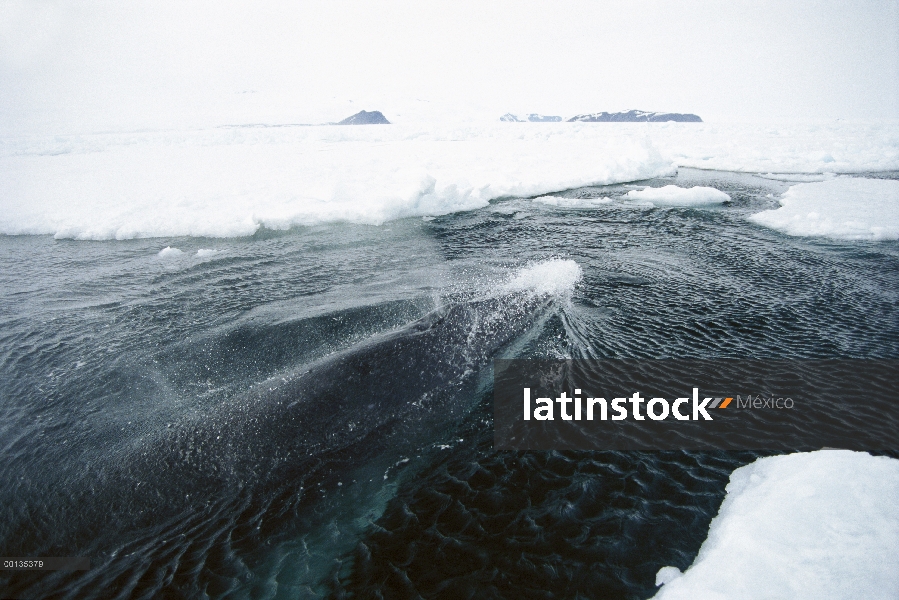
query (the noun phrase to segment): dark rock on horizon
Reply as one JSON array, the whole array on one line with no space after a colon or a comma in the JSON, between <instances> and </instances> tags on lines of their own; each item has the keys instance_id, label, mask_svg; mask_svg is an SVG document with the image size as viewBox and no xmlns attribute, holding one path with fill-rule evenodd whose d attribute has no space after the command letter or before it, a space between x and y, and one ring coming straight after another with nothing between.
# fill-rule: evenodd
<instances>
[{"instance_id":1,"label":"dark rock on horizon","mask_svg":"<svg viewBox=\"0 0 899 600\"><path fill-rule=\"evenodd\" d=\"M603 112L597 113L576 115L568 120L570 122L666 122L670 121L679 122L702 122L702 119L697 115L693 114L671 113L663 113L649 112L637 110L631 110L626 112L619 112L613 113Z\"/></svg>"},{"instance_id":2,"label":"dark rock on horizon","mask_svg":"<svg viewBox=\"0 0 899 600\"><path fill-rule=\"evenodd\" d=\"M500 117L500 121L509 122L560 122L564 120L559 116L549 116L532 113L528 115L526 119L519 118L518 116L510 113L508 113Z\"/></svg>"},{"instance_id":3,"label":"dark rock on horizon","mask_svg":"<svg viewBox=\"0 0 899 600\"><path fill-rule=\"evenodd\" d=\"M391 124L380 111L367 111L363 110L337 123L339 125L355 125L378 124Z\"/></svg>"},{"instance_id":4,"label":"dark rock on horizon","mask_svg":"<svg viewBox=\"0 0 899 600\"><path fill-rule=\"evenodd\" d=\"M563 119L559 116L550 116L535 114L528 114L528 122L561 122Z\"/></svg>"}]
</instances>

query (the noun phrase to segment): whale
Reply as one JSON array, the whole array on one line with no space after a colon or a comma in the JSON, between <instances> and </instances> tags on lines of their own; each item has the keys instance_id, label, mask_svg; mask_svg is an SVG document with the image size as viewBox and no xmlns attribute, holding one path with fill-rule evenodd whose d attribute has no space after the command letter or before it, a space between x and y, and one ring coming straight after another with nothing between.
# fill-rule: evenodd
<instances>
[{"instance_id":1,"label":"whale","mask_svg":"<svg viewBox=\"0 0 899 600\"><path fill-rule=\"evenodd\" d=\"M373 481L382 479L383 469L444 437L473 407L477 389L496 356L545 320L559 300L553 294L521 289L478 299L450 303L409 324L260 383L247 392L228 399L207 414L193 414L173 423L161 424L136 441L59 482L66 494L38 518L12 525L13 534L2 543L9 556L91 556L92 570L21 582L21 589L52 593L57 589L107 589L111 586L136 586L127 595L169 584L197 592L202 586L197 573L208 561L209 547L226 544L226 553L249 551L283 531L315 526L321 497L363 473ZM178 582L179 573L187 570L196 581Z\"/></svg>"}]
</instances>

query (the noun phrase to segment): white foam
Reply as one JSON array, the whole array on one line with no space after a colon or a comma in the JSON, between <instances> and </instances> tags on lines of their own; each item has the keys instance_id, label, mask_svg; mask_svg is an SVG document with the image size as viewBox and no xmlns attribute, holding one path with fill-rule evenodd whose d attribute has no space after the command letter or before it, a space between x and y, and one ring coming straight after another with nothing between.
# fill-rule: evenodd
<instances>
[{"instance_id":1,"label":"white foam","mask_svg":"<svg viewBox=\"0 0 899 600\"><path fill-rule=\"evenodd\" d=\"M157 256L162 259L170 259L177 258L183 255L183 251L175 247L170 247L168 246L159 251Z\"/></svg>"},{"instance_id":2,"label":"white foam","mask_svg":"<svg viewBox=\"0 0 899 600\"><path fill-rule=\"evenodd\" d=\"M551 259L542 262L530 265L519 270L512 277L502 288L507 292L530 291L537 293L564 296L570 294L574 289L575 285L582 279L582 269L575 261L568 259Z\"/></svg>"},{"instance_id":3,"label":"white foam","mask_svg":"<svg viewBox=\"0 0 899 600\"><path fill-rule=\"evenodd\" d=\"M220 250L212 249L198 249L196 253L196 257L203 258L212 256L220 252Z\"/></svg>"},{"instance_id":4,"label":"white foam","mask_svg":"<svg viewBox=\"0 0 899 600\"><path fill-rule=\"evenodd\" d=\"M899 494L899 460L843 450L824 450L815 452L762 458L731 473L726 497L693 564L679 578L671 566L660 570L656 581L665 584L654 598L662 600L790 598L794 600L851 599L895 599L899 590L899 511L895 505Z\"/></svg>"},{"instance_id":5,"label":"white foam","mask_svg":"<svg viewBox=\"0 0 899 600\"><path fill-rule=\"evenodd\" d=\"M649 202L657 206L696 206L718 204L730 200L730 196L722 191L709 187L697 186L689 188L684 188L674 185L668 185L658 188L648 187L642 190L631 190L623 196L628 199Z\"/></svg>"},{"instance_id":6,"label":"white foam","mask_svg":"<svg viewBox=\"0 0 899 600\"><path fill-rule=\"evenodd\" d=\"M594 208L603 204L611 203L612 199L607 197L590 199L586 198L568 198L552 196L540 196L542 197L533 198L531 202L564 208Z\"/></svg>"},{"instance_id":7,"label":"white foam","mask_svg":"<svg viewBox=\"0 0 899 600\"><path fill-rule=\"evenodd\" d=\"M790 187L783 195L780 208L764 211L751 216L753 222L796 236L820 236L839 239L874 240L899 240L899 181L842 177L826 181L798 184Z\"/></svg>"}]
</instances>

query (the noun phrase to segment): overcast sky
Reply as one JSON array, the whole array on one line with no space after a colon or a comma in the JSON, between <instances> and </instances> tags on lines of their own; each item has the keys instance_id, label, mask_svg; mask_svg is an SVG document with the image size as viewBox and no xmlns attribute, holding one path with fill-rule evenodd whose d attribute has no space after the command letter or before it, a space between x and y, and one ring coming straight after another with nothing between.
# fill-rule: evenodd
<instances>
[{"instance_id":1,"label":"overcast sky","mask_svg":"<svg viewBox=\"0 0 899 600\"><path fill-rule=\"evenodd\" d=\"M394 122L428 119L495 119L506 112L560 115L631 108L698 113L707 121L821 120L842 119L896 120L899 116L899 0L856 0L851 2L773 1L663 1L493 2L486 0L357 2L323 1L228 2L0 0L0 133L71 132L200 126L231 123L336 121L360 109L381 110Z\"/></svg>"}]
</instances>

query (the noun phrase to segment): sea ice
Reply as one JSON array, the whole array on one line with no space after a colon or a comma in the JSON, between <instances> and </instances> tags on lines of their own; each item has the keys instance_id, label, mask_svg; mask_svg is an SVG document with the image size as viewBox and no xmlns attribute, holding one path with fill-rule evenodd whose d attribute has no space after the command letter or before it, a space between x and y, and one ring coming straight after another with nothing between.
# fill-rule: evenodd
<instances>
[{"instance_id":1,"label":"sea ice","mask_svg":"<svg viewBox=\"0 0 899 600\"><path fill-rule=\"evenodd\" d=\"M600 205L609 203L613 200L607 197L599 198L568 198L552 196L540 196L542 197L533 198L531 202L565 208L593 208Z\"/></svg>"},{"instance_id":2,"label":"sea ice","mask_svg":"<svg viewBox=\"0 0 899 600\"><path fill-rule=\"evenodd\" d=\"M486 207L493 198L530 197L564 189L637 180L674 173L674 167L643 136L627 135L604 139L590 131L560 130L552 123L514 128L464 128L424 129L404 127L312 127L252 130L226 130L121 136L83 136L61 149L48 140L47 145L0 147L0 234L52 234L59 238L90 239L119 239L180 236L235 237L252 235L261 227L279 229L330 222L348 222L377 225L400 218L434 216Z\"/></svg>"},{"instance_id":3,"label":"sea ice","mask_svg":"<svg viewBox=\"0 0 899 600\"><path fill-rule=\"evenodd\" d=\"M781 199L781 207L761 212L749 217L751 221L795 236L820 236L838 239L875 240L899 240L899 181L889 180L840 177L820 182L798 184L790 187Z\"/></svg>"},{"instance_id":4,"label":"sea ice","mask_svg":"<svg viewBox=\"0 0 899 600\"><path fill-rule=\"evenodd\" d=\"M701 599L742 600L780 598L796 600L850 599L896 599L899 595L899 509L896 502L899 497L899 460L844 450L825 450L762 458L731 473L726 497L693 564L679 577L675 567L662 567L657 576L657 585L664 584L655 600Z\"/></svg>"},{"instance_id":5,"label":"sea ice","mask_svg":"<svg viewBox=\"0 0 899 600\"><path fill-rule=\"evenodd\" d=\"M807 174L799 173L766 173L762 174L758 174L757 176L767 179L791 182L817 182L829 180L835 178L837 175L833 173Z\"/></svg>"},{"instance_id":6,"label":"sea ice","mask_svg":"<svg viewBox=\"0 0 899 600\"><path fill-rule=\"evenodd\" d=\"M784 125L688 123L628 124L621 129L643 126L655 147L681 167L760 173L856 173L895 170L899 169L899 123L868 123L832 122L820 124Z\"/></svg>"},{"instance_id":7,"label":"sea ice","mask_svg":"<svg viewBox=\"0 0 899 600\"><path fill-rule=\"evenodd\" d=\"M693 206L717 204L730 200L730 196L714 188L699 186L684 188L674 185L668 185L658 188L648 187L642 190L631 190L623 196L628 199L650 202L658 206Z\"/></svg>"},{"instance_id":8,"label":"sea ice","mask_svg":"<svg viewBox=\"0 0 899 600\"><path fill-rule=\"evenodd\" d=\"M667 566L662 568L657 572L656 579L656 587L669 583L681 577L683 574L677 567Z\"/></svg>"},{"instance_id":9,"label":"sea ice","mask_svg":"<svg viewBox=\"0 0 899 600\"><path fill-rule=\"evenodd\" d=\"M105 133L59 136L0 137L0 234L52 234L59 238L110 239L187 236L224 237L250 236L261 227L280 229L329 222L379 224L399 218L433 216L481 208L496 198L530 198L583 186L622 183L673 174L677 166L762 173L815 174L899 170L899 125L838 123L801 126L718 125L707 123L573 123L469 124L441 123L433 124L395 124L388 127L238 127L177 131Z\"/></svg>"},{"instance_id":10,"label":"sea ice","mask_svg":"<svg viewBox=\"0 0 899 600\"><path fill-rule=\"evenodd\" d=\"M168 246L159 251L158 257L162 259L170 259L179 257L183 255L183 251L177 248Z\"/></svg>"}]
</instances>

